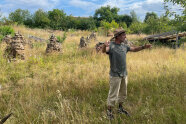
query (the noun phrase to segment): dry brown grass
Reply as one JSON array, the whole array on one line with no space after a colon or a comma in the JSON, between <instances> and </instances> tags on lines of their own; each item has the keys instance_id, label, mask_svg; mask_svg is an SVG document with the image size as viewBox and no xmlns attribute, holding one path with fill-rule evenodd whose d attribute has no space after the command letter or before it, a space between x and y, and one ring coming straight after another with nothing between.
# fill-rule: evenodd
<instances>
[{"instance_id":1,"label":"dry brown grass","mask_svg":"<svg viewBox=\"0 0 186 124\"><path fill-rule=\"evenodd\" d=\"M104 124L110 123L106 118L106 102L109 86L109 60L107 55L95 52L94 46L97 42L92 42L86 49L78 49L79 40L82 35L86 36L90 33L78 31L79 32L72 32L77 35L71 37L71 33L67 33L67 38L63 45L63 54L56 53L48 55L45 54L46 44L38 44L32 49L27 49L26 61L14 63L7 63L5 59L2 56L2 52L4 48L2 44L0 50L0 83L4 89L0 94L0 117L10 112L14 112L14 116L7 121L7 124L17 123L31 123L38 124L42 123L47 124L60 123L62 124L67 123L94 123L106 123ZM157 123L185 123L185 109L184 105L186 76L186 50L182 49L176 50L164 47L155 47L150 50L146 50L135 53L128 53L127 58L127 63L129 75L128 96L128 100L125 104L125 107L132 115L131 119L121 115L115 114L116 119L111 123L133 123L137 124L142 123L146 123L150 124ZM26 36L28 34L39 36L43 38L47 37L51 34L46 31L38 29L28 29L24 27L14 27L16 31L20 30L22 34ZM129 34L128 39L138 39L138 36L130 35ZM107 37L98 37L98 41L103 41L107 40ZM64 32L59 32L56 35L60 34Z\"/></svg>"}]
</instances>

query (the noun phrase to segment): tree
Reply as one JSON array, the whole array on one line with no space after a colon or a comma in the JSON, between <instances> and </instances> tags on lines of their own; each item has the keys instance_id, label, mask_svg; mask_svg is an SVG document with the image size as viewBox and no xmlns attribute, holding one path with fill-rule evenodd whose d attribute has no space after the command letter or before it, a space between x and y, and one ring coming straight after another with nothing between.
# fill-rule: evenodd
<instances>
[{"instance_id":1,"label":"tree","mask_svg":"<svg viewBox=\"0 0 186 124\"><path fill-rule=\"evenodd\" d=\"M161 16L158 20L159 24L158 22L159 26L158 29L159 27L159 33L164 32L168 32L175 29L175 27L174 26L170 26L172 25L170 19L169 18L165 16Z\"/></svg>"},{"instance_id":2,"label":"tree","mask_svg":"<svg viewBox=\"0 0 186 124\"><path fill-rule=\"evenodd\" d=\"M65 14L63 10L55 9L53 9L53 11L48 11L48 17L50 20L50 27L52 27L54 29L65 29L66 27L66 12Z\"/></svg>"},{"instance_id":3,"label":"tree","mask_svg":"<svg viewBox=\"0 0 186 124\"><path fill-rule=\"evenodd\" d=\"M108 34L109 30L113 30L119 27L119 24L116 23L115 20L111 20L113 21L110 23L104 20L102 21L101 22L101 27L103 27L104 31L104 33L107 37L107 32Z\"/></svg>"},{"instance_id":4,"label":"tree","mask_svg":"<svg viewBox=\"0 0 186 124\"><path fill-rule=\"evenodd\" d=\"M17 22L19 24L24 24L25 21L31 17L31 15L29 11L27 10L18 9L16 10L15 11L10 13L9 15L9 19L14 22Z\"/></svg>"},{"instance_id":5,"label":"tree","mask_svg":"<svg viewBox=\"0 0 186 124\"><path fill-rule=\"evenodd\" d=\"M110 22L112 28L115 29L119 27L119 24L114 21L116 20L112 20L111 24Z\"/></svg>"},{"instance_id":6,"label":"tree","mask_svg":"<svg viewBox=\"0 0 186 124\"><path fill-rule=\"evenodd\" d=\"M68 15L66 19L67 21L67 29L77 29L78 25L78 23L79 23L77 19L71 15L69 17Z\"/></svg>"},{"instance_id":7,"label":"tree","mask_svg":"<svg viewBox=\"0 0 186 124\"><path fill-rule=\"evenodd\" d=\"M133 22L130 26L129 28L131 32L132 33L137 34L141 34L143 32L146 25L140 22Z\"/></svg>"},{"instance_id":8,"label":"tree","mask_svg":"<svg viewBox=\"0 0 186 124\"><path fill-rule=\"evenodd\" d=\"M2 23L2 17L1 8L0 11L0 26Z\"/></svg>"},{"instance_id":9,"label":"tree","mask_svg":"<svg viewBox=\"0 0 186 124\"><path fill-rule=\"evenodd\" d=\"M186 3L185 0L164 0L164 2L172 2L174 4L178 4L182 6L182 7L186 7Z\"/></svg>"},{"instance_id":10,"label":"tree","mask_svg":"<svg viewBox=\"0 0 186 124\"><path fill-rule=\"evenodd\" d=\"M1 10L0 8L0 20L2 16Z\"/></svg>"},{"instance_id":11,"label":"tree","mask_svg":"<svg viewBox=\"0 0 186 124\"><path fill-rule=\"evenodd\" d=\"M173 25L177 27L177 31L186 31L186 27L185 29L186 25L185 21L186 19L186 4L185 0L164 0L164 3L165 1L164 7L166 10L166 15L172 16L176 17L174 18L174 22ZM175 4L179 5L184 9L179 9L179 12L183 13L181 14L183 15L179 15L178 12L172 11L172 13L168 7L168 5L166 5L166 3L169 3L167 2L172 2L175 6Z\"/></svg>"},{"instance_id":12,"label":"tree","mask_svg":"<svg viewBox=\"0 0 186 124\"><path fill-rule=\"evenodd\" d=\"M148 19L153 17L154 19L158 19L158 17L156 13L152 12L151 13L147 12L145 17L144 22L147 22Z\"/></svg>"},{"instance_id":13,"label":"tree","mask_svg":"<svg viewBox=\"0 0 186 124\"><path fill-rule=\"evenodd\" d=\"M133 9L130 13L132 20L132 22L138 22L138 19L136 14L134 10Z\"/></svg>"},{"instance_id":14,"label":"tree","mask_svg":"<svg viewBox=\"0 0 186 124\"><path fill-rule=\"evenodd\" d=\"M131 24L132 22L132 20L131 16L127 15L118 15L118 18L116 20L117 23L125 22L127 25L128 28Z\"/></svg>"},{"instance_id":15,"label":"tree","mask_svg":"<svg viewBox=\"0 0 186 124\"><path fill-rule=\"evenodd\" d=\"M122 27L126 32L127 33L131 33L130 29L128 28L126 23L125 22L121 22L120 24L119 22L119 27Z\"/></svg>"},{"instance_id":16,"label":"tree","mask_svg":"<svg viewBox=\"0 0 186 124\"><path fill-rule=\"evenodd\" d=\"M77 24L77 29L86 30L91 30L95 29L96 25L95 27L95 23L92 17L84 18L79 18L81 17L77 18L79 21L78 26Z\"/></svg>"},{"instance_id":17,"label":"tree","mask_svg":"<svg viewBox=\"0 0 186 124\"><path fill-rule=\"evenodd\" d=\"M146 27L146 33L151 34L159 33L161 31L159 19L154 17L155 16L150 16L146 21L147 26Z\"/></svg>"},{"instance_id":18,"label":"tree","mask_svg":"<svg viewBox=\"0 0 186 124\"><path fill-rule=\"evenodd\" d=\"M50 19L49 21L48 14L41 9L40 9L38 10L34 13L34 14L33 18L35 26L40 28L44 28L49 27Z\"/></svg>"},{"instance_id":19,"label":"tree","mask_svg":"<svg viewBox=\"0 0 186 124\"><path fill-rule=\"evenodd\" d=\"M94 15L94 19L98 21L98 22L102 22L100 21L104 20L108 22L112 22L111 21L116 19L118 15L119 8L114 7L114 8L109 7L111 6L105 6L107 7L102 7L96 10Z\"/></svg>"},{"instance_id":20,"label":"tree","mask_svg":"<svg viewBox=\"0 0 186 124\"><path fill-rule=\"evenodd\" d=\"M122 22L118 25L121 27L126 30L127 28L127 24L124 22Z\"/></svg>"}]
</instances>

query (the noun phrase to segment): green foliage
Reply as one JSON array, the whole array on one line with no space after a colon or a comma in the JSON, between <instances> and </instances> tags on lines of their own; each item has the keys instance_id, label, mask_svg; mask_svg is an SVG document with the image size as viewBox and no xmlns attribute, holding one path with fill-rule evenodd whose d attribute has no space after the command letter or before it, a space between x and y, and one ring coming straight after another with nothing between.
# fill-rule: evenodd
<instances>
[{"instance_id":1,"label":"green foliage","mask_svg":"<svg viewBox=\"0 0 186 124\"><path fill-rule=\"evenodd\" d=\"M124 29L127 29L127 24L124 22L123 22L118 25Z\"/></svg>"},{"instance_id":2,"label":"green foliage","mask_svg":"<svg viewBox=\"0 0 186 124\"><path fill-rule=\"evenodd\" d=\"M110 22L112 28L115 29L119 27L119 24L114 21L116 20L112 20L111 24Z\"/></svg>"},{"instance_id":3,"label":"green foliage","mask_svg":"<svg viewBox=\"0 0 186 124\"><path fill-rule=\"evenodd\" d=\"M63 37L59 36L57 36L58 42L60 43L64 43L64 42L66 38L66 32L64 32Z\"/></svg>"},{"instance_id":4,"label":"green foliage","mask_svg":"<svg viewBox=\"0 0 186 124\"><path fill-rule=\"evenodd\" d=\"M112 20L114 20L118 23L120 23L124 22L128 25L126 26L130 26L131 22L132 24L133 18L135 22L135 18L137 18L134 11L134 14L132 11L132 17L128 15L118 15L119 10L120 9L115 7L113 8L109 7L111 6L105 6L107 7L102 7L96 10L94 15L94 19L97 21L97 25L98 27L101 26L101 21L105 21L104 20L107 22L111 23Z\"/></svg>"},{"instance_id":5,"label":"green foliage","mask_svg":"<svg viewBox=\"0 0 186 124\"><path fill-rule=\"evenodd\" d=\"M101 26L107 30L112 29L110 28L115 29L119 27L119 24L116 23L115 20L111 20L113 21L110 23L105 21L101 21Z\"/></svg>"},{"instance_id":6,"label":"green foliage","mask_svg":"<svg viewBox=\"0 0 186 124\"><path fill-rule=\"evenodd\" d=\"M12 27L8 26L0 26L0 34L3 36L9 35L13 35L14 33L14 29Z\"/></svg>"},{"instance_id":7,"label":"green foliage","mask_svg":"<svg viewBox=\"0 0 186 124\"><path fill-rule=\"evenodd\" d=\"M186 7L186 3L185 0L164 0L164 2L172 2L174 4L178 4L182 6L182 7Z\"/></svg>"},{"instance_id":8,"label":"green foliage","mask_svg":"<svg viewBox=\"0 0 186 124\"><path fill-rule=\"evenodd\" d=\"M0 43L1 43L4 37L4 36L0 34Z\"/></svg>"},{"instance_id":9,"label":"green foliage","mask_svg":"<svg viewBox=\"0 0 186 124\"><path fill-rule=\"evenodd\" d=\"M102 21L101 22L101 26L105 28L107 30L111 29L111 24L108 22L104 20Z\"/></svg>"},{"instance_id":10,"label":"green foliage","mask_svg":"<svg viewBox=\"0 0 186 124\"><path fill-rule=\"evenodd\" d=\"M143 32L145 27L146 27L146 24L139 22L133 22L130 26L129 28L131 32L131 33L138 34L142 33Z\"/></svg>"},{"instance_id":11,"label":"green foliage","mask_svg":"<svg viewBox=\"0 0 186 124\"><path fill-rule=\"evenodd\" d=\"M125 22L121 22L119 25L119 27L122 27L126 32L128 34L132 33L130 29L131 28L128 28L126 23Z\"/></svg>"},{"instance_id":12,"label":"green foliage","mask_svg":"<svg viewBox=\"0 0 186 124\"><path fill-rule=\"evenodd\" d=\"M27 19L31 18L31 15L29 11L27 10L18 9L16 10L15 11L10 13L9 15L9 19L14 22L17 22L19 24L24 24L25 21L27 21Z\"/></svg>"},{"instance_id":13,"label":"green foliage","mask_svg":"<svg viewBox=\"0 0 186 124\"><path fill-rule=\"evenodd\" d=\"M105 37L106 36L108 32L112 27L110 23L105 21L106 20L102 21L101 22L101 27L103 27L104 33Z\"/></svg>"},{"instance_id":14,"label":"green foliage","mask_svg":"<svg viewBox=\"0 0 186 124\"><path fill-rule=\"evenodd\" d=\"M168 17L164 16L160 16L162 17L156 19L152 16L150 17L149 17L145 24L147 25L144 27L144 32L148 34L153 34L158 33L167 32L175 30L175 26L174 26L170 23L174 23L170 21Z\"/></svg>"},{"instance_id":15,"label":"green foliage","mask_svg":"<svg viewBox=\"0 0 186 124\"><path fill-rule=\"evenodd\" d=\"M147 20L146 19L146 23L147 25L145 31L146 29L146 33L153 34L160 32L160 24L158 19L156 18L153 17L155 16L149 16Z\"/></svg>"},{"instance_id":16,"label":"green foliage","mask_svg":"<svg viewBox=\"0 0 186 124\"><path fill-rule=\"evenodd\" d=\"M52 27L54 29L60 29L67 26L65 26L66 24L66 15L63 10L55 9L51 10L53 11L48 11L48 17L50 20L50 27Z\"/></svg>"},{"instance_id":17,"label":"green foliage","mask_svg":"<svg viewBox=\"0 0 186 124\"><path fill-rule=\"evenodd\" d=\"M66 19L68 20L66 26L67 24L67 28L70 29L77 29L77 26L79 22L76 18L71 15L69 17L68 15Z\"/></svg>"},{"instance_id":18,"label":"green foliage","mask_svg":"<svg viewBox=\"0 0 186 124\"><path fill-rule=\"evenodd\" d=\"M175 14L175 19L169 20L167 16L163 16L159 18L156 13L152 12L147 12L143 23L140 22L134 10L130 11L130 15L118 15L119 9L120 8L115 8L117 7L112 8L109 6L105 6L107 7L102 7L96 10L94 16L95 17L75 17L71 15L67 16L65 12L62 10L56 9L46 12L41 9L38 9L32 16L28 10L26 10L18 9L13 12L9 14L9 19L5 18L1 18L1 24L5 25L9 25L13 23L16 24L23 24L29 27L35 28L48 28L56 30L81 29L79 30L97 30L99 33L102 29L98 27L102 26L104 31L103 31L106 36L107 33L109 29L113 30L118 27L123 27L126 31L128 33L144 33L151 34L169 31L173 30L182 31L186 31L186 22L185 24L186 16L184 15L180 16ZM175 4L179 4L183 7L186 5L182 2L181 2L174 0L166 0L164 1L169 1L174 3ZM186 14L186 10L184 10L183 13Z\"/></svg>"},{"instance_id":19,"label":"green foliage","mask_svg":"<svg viewBox=\"0 0 186 124\"><path fill-rule=\"evenodd\" d=\"M2 17L2 13L0 8L0 19Z\"/></svg>"},{"instance_id":20,"label":"green foliage","mask_svg":"<svg viewBox=\"0 0 186 124\"><path fill-rule=\"evenodd\" d=\"M41 9L37 10L34 14L33 19L35 23L35 26L40 28L44 28L49 27L50 21L48 17L48 13L43 11L44 10Z\"/></svg>"},{"instance_id":21,"label":"green foliage","mask_svg":"<svg viewBox=\"0 0 186 124\"><path fill-rule=\"evenodd\" d=\"M110 23L104 20L105 21L101 21L101 27L103 27L105 33L103 34L107 35L107 34L110 29L113 30L119 27L119 24L116 23L115 20L111 20L113 21Z\"/></svg>"},{"instance_id":22,"label":"green foliage","mask_svg":"<svg viewBox=\"0 0 186 124\"><path fill-rule=\"evenodd\" d=\"M175 28L172 24L171 26L171 23L168 17L162 16L158 19L159 25L159 32L167 32L175 30Z\"/></svg>"},{"instance_id":23,"label":"green foliage","mask_svg":"<svg viewBox=\"0 0 186 124\"><path fill-rule=\"evenodd\" d=\"M16 24L17 25L19 23L15 22L12 21L6 17L2 17L1 19L0 17L0 25L9 25Z\"/></svg>"},{"instance_id":24,"label":"green foliage","mask_svg":"<svg viewBox=\"0 0 186 124\"><path fill-rule=\"evenodd\" d=\"M132 22L138 22L138 18L137 15L133 9L130 13L132 20Z\"/></svg>"},{"instance_id":25,"label":"green foliage","mask_svg":"<svg viewBox=\"0 0 186 124\"><path fill-rule=\"evenodd\" d=\"M158 19L158 17L156 13L152 12L151 13L147 12L145 17L144 22L148 22L146 21L150 19L149 18L153 19L151 18L155 19Z\"/></svg>"},{"instance_id":26,"label":"green foliage","mask_svg":"<svg viewBox=\"0 0 186 124\"><path fill-rule=\"evenodd\" d=\"M93 18L89 17L90 18L79 18L81 17L78 18L77 29L84 30L91 30L95 29L96 26L94 21Z\"/></svg>"},{"instance_id":27,"label":"green foliage","mask_svg":"<svg viewBox=\"0 0 186 124\"><path fill-rule=\"evenodd\" d=\"M164 0L165 4L164 3L164 7L166 11L166 15L172 17L172 16L174 17L174 21L173 22L175 23L172 23L176 28L177 31L186 31L186 27L185 29L186 25L185 21L186 19L186 4L185 0ZM181 8L177 11L170 11L170 9L167 3L170 2L172 2L174 6L176 4L181 6L183 8ZM180 14L181 12L181 16Z\"/></svg>"},{"instance_id":28,"label":"green foliage","mask_svg":"<svg viewBox=\"0 0 186 124\"><path fill-rule=\"evenodd\" d=\"M95 11L94 18L99 22L103 21L104 20L108 22L112 22L111 21L116 19L118 15L119 8L114 7L112 8L109 6L105 6L107 7L102 7L98 9Z\"/></svg>"},{"instance_id":29,"label":"green foliage","mask_svg":"<svg viewBox=\"0 0 186 124\"><path fill-rule=\"evenodd\" d=\"M128 28L131 24L132 22L132 20L131 16L127 15L118 15L117 20L116 18L116 22L120 23L125 22L127 25Z\"/></svg>"}]
</instances>

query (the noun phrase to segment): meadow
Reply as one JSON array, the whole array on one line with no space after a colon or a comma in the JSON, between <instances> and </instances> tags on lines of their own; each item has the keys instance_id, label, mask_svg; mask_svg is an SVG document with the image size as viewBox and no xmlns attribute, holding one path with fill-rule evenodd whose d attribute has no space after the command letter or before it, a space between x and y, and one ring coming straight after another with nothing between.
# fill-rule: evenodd
<instances>
[{"instance_id":1,"label":"meadow","mask_svg":"<svg viewBox=\"0 0 186 124\"><path fill-rule=\"evenodd\" d=\"M127 66L129 83L128 84L128 96L127 100L124 104L124 107L130 112L131 117L117 114L116 108L114 111L115 120L109 121L106 116L106 103L109 87L109 59L106 54L96 53L95 46L96 42L92 41L87 48L80 49L78 46L80 37L82 36L86 36L91 33L87 31L69 31L67 34L67 38L63 44L63 54L54 53L50 54L45 54L46 42L38 43L40 42L34 43L32 50L27 45L25 53L27 60L8 63L6 59L3 57L3 53L6 46L5 43L0 44L0 114L0 118L12 112L13 116L8 119L6 124L84 124L106 124L110 123L119 124L184 124L186 121L186 108L185 104L186 96L186 48L181 48L176 50L167 47L155 46L151 49L133 53L129 52L127 55ZM19 26L13 26L14 30L19 32L27 38L28 35L33 35L47 40L51 34L51 31L38 29L30 29ZM137 41L146 36L144 35L127 35L128 40ZM97 41L105 41L110 39L107 37L99 36L98 37ZM56 31L53 34L62 36L64 32Z\"/></svg>"}]
</instances>

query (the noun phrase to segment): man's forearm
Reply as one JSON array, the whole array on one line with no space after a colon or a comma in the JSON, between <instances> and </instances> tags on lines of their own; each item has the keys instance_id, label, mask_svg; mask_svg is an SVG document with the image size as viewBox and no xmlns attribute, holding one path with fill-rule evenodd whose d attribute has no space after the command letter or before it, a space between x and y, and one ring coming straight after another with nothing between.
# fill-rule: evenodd
<instances>
[{"instance_id":1,"label":"man's forearm","mask_svg":"<svg viewBox=\"0 0 186 124\"><path fill-rule=\"evenodd\" d=\"M132 47L131 46L130 51L135 52L141 51L142 50L146 48L144 46L140 46L138 47Z\"/></svg>"}]
</instances>

